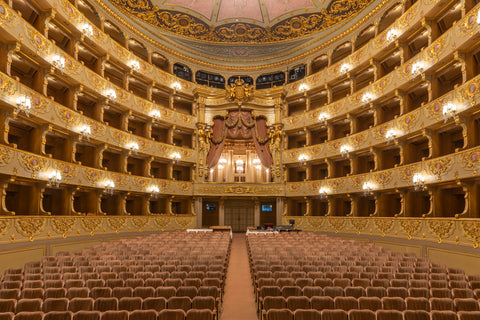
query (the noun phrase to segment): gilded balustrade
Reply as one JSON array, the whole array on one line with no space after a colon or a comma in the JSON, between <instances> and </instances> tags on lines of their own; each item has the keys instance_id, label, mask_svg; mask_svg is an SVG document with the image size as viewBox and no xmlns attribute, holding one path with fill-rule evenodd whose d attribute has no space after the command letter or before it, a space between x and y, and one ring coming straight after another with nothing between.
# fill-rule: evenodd
<instances>
[{"instance_id":1,"label":"gilded balustrade","mask_svg":"<svg viewBox=\"0 0 480 320\"><path fill-rule=\"evenodd\" d=\"M422 0L416 2L385 30L372 39L365 45L348 56L326 68L299 81L284 85L289 95L293 95L297 94L300 83L304 83L308 86L310 90L318 88L339 79L345 75L340 72L342 64L348 64L352 66L352 71L363 65L371 62L371 59L382 56L386 53L392 44L397 45L395 40L410 33L415 33L421 25L422 21L427 17L435 16L437 12L444 7L438 4L443 0ZM387 35L390 29L395 29L399 32L397 39L393 40L387 40ZM334 48L328 48L327 53ZM473 9L468 13L471 13L477 9Z\"/></svg>"},{"instance_id":2,"label":"gilded balustrade","mask_svg":"<svg viewBox=\"0 0 480 320\"><path fill-rule=\"evenodd\" d=\"M94 216L84 216L80 217L66 216L56 216L48 217L44 216L12 217L0 217L0 244L22 243L35 241L72 238L85 236L104 235L115 235L121 233L147 233L155 231L160 231L183 230L190 228L194 228L196 221L194 216L178 216L153 215L149 216L110 216L106 217Z\"/></svg>"},{"instance_id":3,"label":"gilded balustrade","mask_svg":"<svg viewBox=\"0 0 480 320\"><path fill-rule=\"evenodd\" d=\"M283 217L283 224L288 224L290 219L295 219L295 227L307 231L320 231L343 234L359 235L383 237L398 239L418 240L431 242L460 245L461 246L472 246L478 249L480 238L480 220L476 219L424 218L387 218L371 217L367 218L353 217Z\"/></svg>"},{"instance_id":4,"label":"gilded balustrade","mask_svg":"<svg viewBox=\"0 0 480 320\"><path fill-rule=\"evenodd\" d=\"M128 132L116 129L94 120L43 96L0 71L0 99L13 108L15 107L15 100L11 97L25 96L29 97L33 101L30 115L37 118L66 130L73 135L79 135L79 131L82 126L86 125L92 128L88 138L95 141L108 144L129 151L127 145L134 142L139 146L138 155L153 156L166 159L170 158L171 154L177 152L181 154L183 162L195 163L196 159L196 151L194 150L158 142L153 140L134 135Z\"/></svg>"},{"instance_id":5,"label":"gilded balustrade","mask_svg":"<svg viewBox=\"0 0 480 320\"><path fill-rule=\"evenodd\" d=\"M84 37L91 41L100 48L106 51L110 57L130 68L128 63L132 61L138 61L140 69L136 71L143 76L147 80L163 86L171 88L174 82L178 82L182 84L182 88L176 91L187 94L192 95L194 87L192 83L184 80L164 71L135 55L130 51L116 42L100 29L92 23L70 2L65 0L48 0L42 1L55 10L55 15L64 19L69 25L75 29L77 33L83 33ZM86 34L81 31L86 24L90 25L92 29L92 34Z\"/></svg>"},{"instance_id":6,"label":"gilded balustrade","mask_svg":"<svg viewBox=\"0 0 480 320\"><path fill-rule=\"evenodd\" d=\"M124 191L150 193L148 189L155 184L159 189L159 193L163 194L180 195L185 195L189 196L193 195L193 186L192 182L149 178L147 177L125 174L102 170L61 161L16 149L6 146L0 146L0 174L3 175L29 179L34 179L48 183L49 181L46 173L52 170L56 170L60 172L62 177L61 182L62 184L93 188L103 189L105 181L110 180L114 182L115 186L115 191Z\"/></svg>"},{"instance_id":7,"label":"gilded balustrade","mask_svg":"<svg viewBox=\"0 0 480 320\"><path fill-rule=\"evenodd\" d=\"M480 169L480 147L475 147L452 154L416 163L396 167L391 169L362 174L347 176L345 177L303 182L286 182L286 197L299 196L318 196L320 187L325 187L329 189L329 194L338 194L359 193L363 192L363 186L364 182L371 183L373 187L372 192L391 189L408 188L413 186L413 177L415 173L422 172L428 177L425 182L427 185L441 183L449 181L455 181L477 177Z\"/></svg>"},{"instance_id":8,"label":"gilded balustrade","mask_svg":"<svg viewBox=\"0 0 480 320\"><path fill-rule=\"evenodd\" d=\"M65 66L62 70L63 76L69 77L75 82L96 93L108 100L107 90L113 89L116 94L115 104L121 105L128 109L149 117L152 110L158 109L161 114L161 119L185 128L194 129L196 120L194 116L183 114L175 111L155 104L116 86L104 78L89 69L73 58L69 56L63 51L46 38L32 26L24 20L14 11L8 6L4 2L0 2L0 27L3 32L3 38L20 43L24 49L27 49L45 63L51 64L50 57L57 55L65 59Z\"/></svg>"},{"instance_id":9,"label":"gilded balustrade","mask_svg":"<svg viewBox=\"0 0 480 320\"><path fill-rule=\"evenodd\" d=\"M456 51L463 51L467 50L468 46L476 42L480 28L476 21L480 5L478 5L451 28L418 54L388 74L359 91L342 99L316 109L308 111L301 115L297 115L289 117L283 119L284 127L286 131L307 127L318 123L318 118L320 114L325 113L331 118L341 117L365 104L361 99L365 93L373 94L374 100L380 97L395 93L395 91L405 86L420 75L412 73L412 65L417 62L423 62L425 66L425 73L436 70L441 63ZM324 81L323 85L328 82Z\"/></svg>"},{"instance_id":10,"label":"gilded balustrade","mask_svg":"<svg viewBox=\"0 0 480 320\"><path fill-rule=\"evenodd\" d=\"M462 108L457 109L457 115L461 117L477 111L480 101L480 74L469 81L444 95L414 110L382 124L354 134L327 142L302 148L291 149L283 151L283 164L297 163L299 154L304 154L308 156L310 161L338 156L341 146L345 145L349 145L352 149L351 153L360 152L389 143L393 139L385 137L388 129L395 129L398 133L395 138L400 140L419 133L424 129L432 128L443 125L444 121L444 117L442 112L444 103L453 102ZM313 118L317 119L313 116L316 112L310 114Z\"/></svg>"}]
</instances>

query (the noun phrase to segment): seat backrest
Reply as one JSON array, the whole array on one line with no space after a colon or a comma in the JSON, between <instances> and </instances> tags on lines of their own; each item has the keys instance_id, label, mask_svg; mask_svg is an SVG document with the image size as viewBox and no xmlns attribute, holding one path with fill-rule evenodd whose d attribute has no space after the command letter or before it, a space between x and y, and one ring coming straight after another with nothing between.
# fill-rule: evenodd
<instances>
[{"instance_id":1,"label":"seat backrest","mask_svg":"<svg viewBox=\"0 0 480 320\"><path fill-rule=\"evenodd\" d=\"M303 290L303 295L308 297L310 298L314 296L322 296L324 295L323 290L321 287L315 286L304 286L302 292Z\"/></svg>"},{"instance_id":2,"label":"seat backrest","mask_svg":"<svg viewBox=\"0 0 480 320\"><path fill-rule=\"evenodd\" d=\"M214 297L208 296L197 296L192 299L192 309L204 309L215 310L215 308L216 302ZM264 307L265 305L265 300L264 302Z\"/></svg>"},{"instance_id":3,"label":"seat backrest","mask_svg":"<svg viewBox=\"0 0 480 320\"><path fill-rule=\"evenodd\" d=\"M185 320L186 315L184 310L179 309L164 309L158 313L158 320Z\"/></svg>"},{"instance_id":4,"label":"seat backrest","mask_svg":"<svg viewBox=\"0 0 480 320\"><path fill-rule=\"evenodd\" d=\"M177 289L174 287L170 286L166 286L164 287L158 287L155 291L156 298L157 297L163 297L167 299L168 299L171 297L175 296Z\"/></svg>"},{"instance_id":5,"label":"seat backrest","mask_svg":"<svg viewBox=\"0 0 480 320\"><path fill-rule=\"evenodd\" d=\"M23 312L38 312L42 311L42 307L43 303L42 299L21 299L17 301L16 309L16 313Z\"/></svg>"},{"instance_id":6,"label":"seat backrest","mask_svg":"<svg viewBox=\"0 0 480 320\"><path fill-rule=\"evenodd\" d=\"M316 310L321 311L325 309L333 309L334 307L334 299L328 296L314 296L310 298L311 308Z\"/></svg>"},{"instance_id":7,"label":"seat backrest","mask_svg":"<svg viewBox=\"0 0 480 320\"><path fill-rule=\"evenodd\" d=\"M43 320L71 320L73 316L73 313L69 311L51 311L49 312L44 314L44 316Z\"/></svg>"},{"instance_id":8,"label":"seat backrest","mask_svg":"<svg viewBox=\"0 0 480 320\"><path fill-rule=\"evenodd\" d=\"M406 309L406 305L404 299L400 297L383 297L382 299L382 303L383 309L388 310L395 310L402 311Z\"/></svg>"},{"instance_id":9,"label":"seat backrest","mask_svg":"<svg viewBox=\"0 0 480 320\"><path fill-rule=\"evenodd\" d=\"M119 299L118 304L118 309L121 310L132 311L142 309L142 305L143 301L141 297L124 297Z\"/></svg>"},{"instance_id":10,"label":"seat backrest","mask_svg":"<svg viewBox=\"0 0 480 320\"><path fill-rule=\"evenodd\" d=\"M98 311L79 311L73 314L73 320L100 320L101 316L101 313Z\"/></svg>"},{"instance_id":11,"label":"seat backrest","mask_svg":"<svg viewBox=\"0 0 480 320\"><path fill-rule=\"evenodd\" d=\"M430 298L430 307L431 311L438 310L447 310L454 311L455 309L453 300L449 298Z\"/></svg>"},{"instance_id":12,"label":"seat backrest","mask_svg":"<svg viewBox=\"0 0 480 320\"><path fill-rule=\"evenodd\" d=\"M167 309L180 309L185 311L185 312L191 309L191 304L192 306L191 299L188 297L172 297L167 300Z\"/></svg>"},{"instance_id":13,"label":"seat backrest","mask_svg":"<svg viewBox=\"0 0 480 320\"><path fill-rule=\"evenodd\" d=\"M376 319L379 320L403 320L403 314L401 311L397 310L380 310L376 311Z\"/></svg>"},{"instance_id":14,"label":"seat backrest","mask_svg":"<svg viewBox=\"0 0 480 320\"><path fill-rule=\"evenodd\" d=\"M271 309L267 311L267 320L293 320L293 312L287 309Z\"/></svg>"},{"instance_id":15,"label":"seat backrest","mask_svg":"<svg viewBox=\"0 0 480 320\"><path fill-rule=\"evenodd\" d=\"M74 313L78 312L79 311L92 311L93 309L94 300L91 298L79 298L75 297L77 298L70 299L68 309Z\"/></svg>"},{"instance_id":16,"label":"seat backrest","mask_svg":"<svg viewBox=\"0 0 480 320\"><path fill-rule=\"evenodd\" d=\"M128 320L129 314L127 311L123 310L118 311L116 310L110 310L106 311L101 314L101 320Z\"/></svg>"},{"instance_id":17,"label":"seat backrest","mask_svg":"<svg viewBox=\"0 0 480 320\"><path fill-rule=\"evenodd\" d=\"M458 317L456 312L448 310L432 310L431 313L431 320L458 320Z\"/></svg>"},{"instance_id":18,"label":"seat backrest","mask_svg":"<svg viewBox=\"0 0 480 320\"><path fill-rule=\"evenodd\" d=\"M353 297L335 297L334 300L334 305L335 309L342 309L340 310L348 311L352 309L358 309L359 305L357 299Z\"/></svg>"},{"instance_id":19,"label":"seat backrest","mask_svg":"<svg viewBox=\"0 0 480 320\"><path fill-rule=\"evenodd\" d=\"M348 314L346 311L342 310L328 310L328 309L322 311L322 320L347 320L348 318Z\"/></svg>"},{"instance_id":20,"label":"seat backrest","mask_svg":"<svg viewBox=\"0 0 480 320\"><path fill-rule=\"evenodd\" d=\"M69 302L68 299L64 298L48 298L44 300L43 305L43 312L47 313L53 311L67 311Z\"/></svg>"},{"instance_id":21,"label":"seat backrest","mask_svg":"<svg viewBox=\"0 0 480 320\"><path fill-rule=\"evenodd\" d=\"M360 297L359 299L358 297L359 307L361 309L367 309L372 311L376 311L380 309L382 309L382 302L380 298L378 297Z\"/></svg>"},{"instance_id":22,"label":"seat backrest","mask_svg":"<svg viewBox=\"0 0 480 320\"><path fill-rule=\"evenodd\" d=\"M477 300L472 298L457 298L455 299L454 300L455 309L458 313L458 311L480 311L479 305Z\"/></svg>"},{"instance_id":23,"label":"seat backrest","mask_svg":"<svg viewBox=\"0 0 480 320\"><path fill-rule=\"evenodd\" d=\"M376 320L376 315L374 311L369 310L365 310L353 309L355 310L350 310L348 313L349 320Z\"/></svg>"}]
</instances>

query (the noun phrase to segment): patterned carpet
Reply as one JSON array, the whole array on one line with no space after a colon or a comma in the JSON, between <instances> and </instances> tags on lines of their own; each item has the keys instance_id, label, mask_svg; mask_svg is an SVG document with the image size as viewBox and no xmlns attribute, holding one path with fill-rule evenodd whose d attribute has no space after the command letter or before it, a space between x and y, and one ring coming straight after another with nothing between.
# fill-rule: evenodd
<instances>
[{"instance_id":1,"label":"patterned carpet","mask_svg":"<svg viewBox=\"0 0 480 320\"><path fill-rule=\"evenodd\" d=\"M231 252L229 267L227 273L225 289L225 294L223 306L223 312L221 316L221 320L257 320L254 295L251 281L246 244L246 238L244 233L239 233L237 234L233 234L233 238Z\"/></svg>"}]
</instances>

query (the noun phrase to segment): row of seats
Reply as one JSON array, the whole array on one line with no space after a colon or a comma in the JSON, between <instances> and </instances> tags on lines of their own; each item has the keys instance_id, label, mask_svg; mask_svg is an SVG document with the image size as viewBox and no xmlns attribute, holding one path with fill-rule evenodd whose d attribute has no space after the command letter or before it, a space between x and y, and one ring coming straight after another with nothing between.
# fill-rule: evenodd
<instances>
[{"instance_id":1,"label":"row of seats","mask_svg":"<svg viewBox=\"0 0 480 320\"><path fill-rule=\"evenodd\" d=\"M441 311L452 312L456 316L459 311L480 311L477 300L479 276L467 276L462 269L452 268L417 257L413 254L396 253L373 244L332 238L325 235L307 232L299 233L257 234L248 235L247 242L252 278L256 295L258 313L270 320L268 315L271 310L283 310L293 317L296 309L317 310L323 319L325 310L337 311L346 315L352 310L369 310L376 318L378 312L394 311L402 316L405 310L426 312L430 318L433 312Z\"/></svg>"},{"instance_id":2,"label":"row of seats","mask_svg":"<svg viewBox=\"0 0 480 320\"><path fill-rule=\"evenodd\" d=\"M365 288L361 287L333 287L307 286L303 287L297 286L285 286L281 287L276 285L269 285L260 280L256 294L256 298L270 295L275 296L282 296L286 298L290 296L304 296L308 297L317 296L328 296L333 298L338 297L376 297L380 298L387 297L399 297L403 298L412 297L435 298L473 298L480 299L480 289L473 290L465 288L456 288L452 289L444 288L436 288L432 289L422 288L415 288L391 287L387 288L381 287L369 287Z\"/></svg>"},{"instance_id":3,"label":"row of seats","mask_svg":"<svg viewBox=\"0 0 480 320\"><path fill-rule=\"evenodd\" d=\"M160 313L180 319L211 320L218 317L221 307L226 269L228 265L231 240L228 232L192 233L175 231L110 242L104 242L78 252L60 252L55 256L48 256L39 261L28 262L23 268L12 268L6 270L0 282L0 312L17 316L29 312L45 318L52 312L70 312L68 316L81 320L80 312L90 312L92 317L98 316L97 311L104 319L104 314L114 314L123 319L126 311L127 318L135 311L155 311L155 318L160 318ZM197 313L190 310L205 311Z\"/></svg>"},{"instance_id":4,"label":"row of seats","mask_svg":"<svg viewBox=\"0 0 480 320\"><path fill-rule=\"evenodd\" d=\"M187 296L191 298L198 296L210 296L221 299L221 288L217 285L211 286L202 286L198 287L190 286L181 287L177 288L172 286L152 288L154 287L138 287L134 288L130 287L95 287L91 288L83 287L74 287L66 289L62 287L45 289L41 288L9 289L0 289L0 299L12 299L37 298L41 299L56 298L66 298L70 299L78 297L81 298L91 297L95 299L101 297L114 297L119 299L123 297L139 297L143 298L150 297L163 297L168 298L174 296Z\"/></svg>"},{"instance_id":5,"label":"row of seats","mask_svg":"<svg viewBox=\"0 0 480 320\"><path fill-rule=\"evenodd\" d=\"M397 297L386 297L382 298L374 297L362 297L357 299L352 297L338 297L334 298L323 296L315 296L310 298L303 296L293 296L286 298L279 296L268 296L259 300L259 302L264 312L273 309L279 309L286 308L293 311L297 309L315 309L320 311L326 309L339 309L347 311L354 309L365 309L373 311L382 310L396 310L400 311L409 310L418 310L431 311L436 310L461 311L480 311L479 303L477 299L465 298L466 299L433 298L429 299L423 298L410 298L404 299Z\"/></svg>"},{"instance_id":6,"label":"row of seats","mask_svg":"<svg viewBox=\"0 0 480 320\"><path fill-rule=\"evenodd\" d=\"M94 311L79 311L75 313L68 311L54 311L46 313L42 312L22 312L17 314L9 313L0 313L0 320L192 320L215 319L215 314L211 311L207 309L198 310L192 309L186 312L178 309L166 309L159 312L152 310L136 310L131 312L125 311L108 311L104 312Z\"/></svg>"},{"instance_id":7,"label":"row of seats","mask_svg":"<svg viewBox=\"0 0 480 320\"><path fill-rule=\"evenodd\" d=\"M325 310L321 311L306 309L299 309L293 312L293 311L286 309L270 309L266 314L264 319L275 320L476 320L480 319L480 312L473 311L464 311L456 313L451 311L433 311L429 312L420 310L408 310L404 311L390 310L380 310L376 311L366 310L352 310L348 311L340 310Z\"/></svg>"},{"instance_id":8,"label":"row of seats","mask_svg":"<svg viewBox=\"0 0 480 320\"><path fill-rule=\"evenodd\" d=\"M70 311L74 312L81 311L90 311L94 310L103 312L107 311L124 310L128 311L152 309L158 311L165 309L181 309L185 311L192 309L208 309L216 312L217 301L212 297L196 297L192 299L188 297L178 297L174 296L167 299L163 297L149 297L145 298L137 297L124 297L120 299L114 298L99 298L95 299L89 298L75 298L71 299L63 298L50 298L45 300L37 299L22 299L18 300L10 299L0 299L0 312L10 312L15 313L41 311L45 312L56 311Z\"/></svg>"}]
</instances>

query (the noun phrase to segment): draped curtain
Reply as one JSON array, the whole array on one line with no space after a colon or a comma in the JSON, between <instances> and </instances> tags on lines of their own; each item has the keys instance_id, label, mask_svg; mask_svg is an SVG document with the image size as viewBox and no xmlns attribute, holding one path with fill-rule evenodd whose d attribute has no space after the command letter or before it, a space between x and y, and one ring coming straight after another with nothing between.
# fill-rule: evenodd
<instances>
[{"instance_id":1,"label":"draped curtain","mask_svg":"<svg viewBox=\"0 0 480 320\"><path fill-rule=\"evenodd\" d=\"M265 117L259 117L253 118L250 111L231 111L226 119L222 117L215 117L213 121L214 123L212 130L211 145L207 158L207 165L211 168L215 166L218 162L224 147L226 138L237 139L248 139L253 138L254 144L259 158L263 166L270 168L273 161L271 153L268 147L268 143L269 139L268 134L268 130Z\"/></svg>"}]
</instances>

